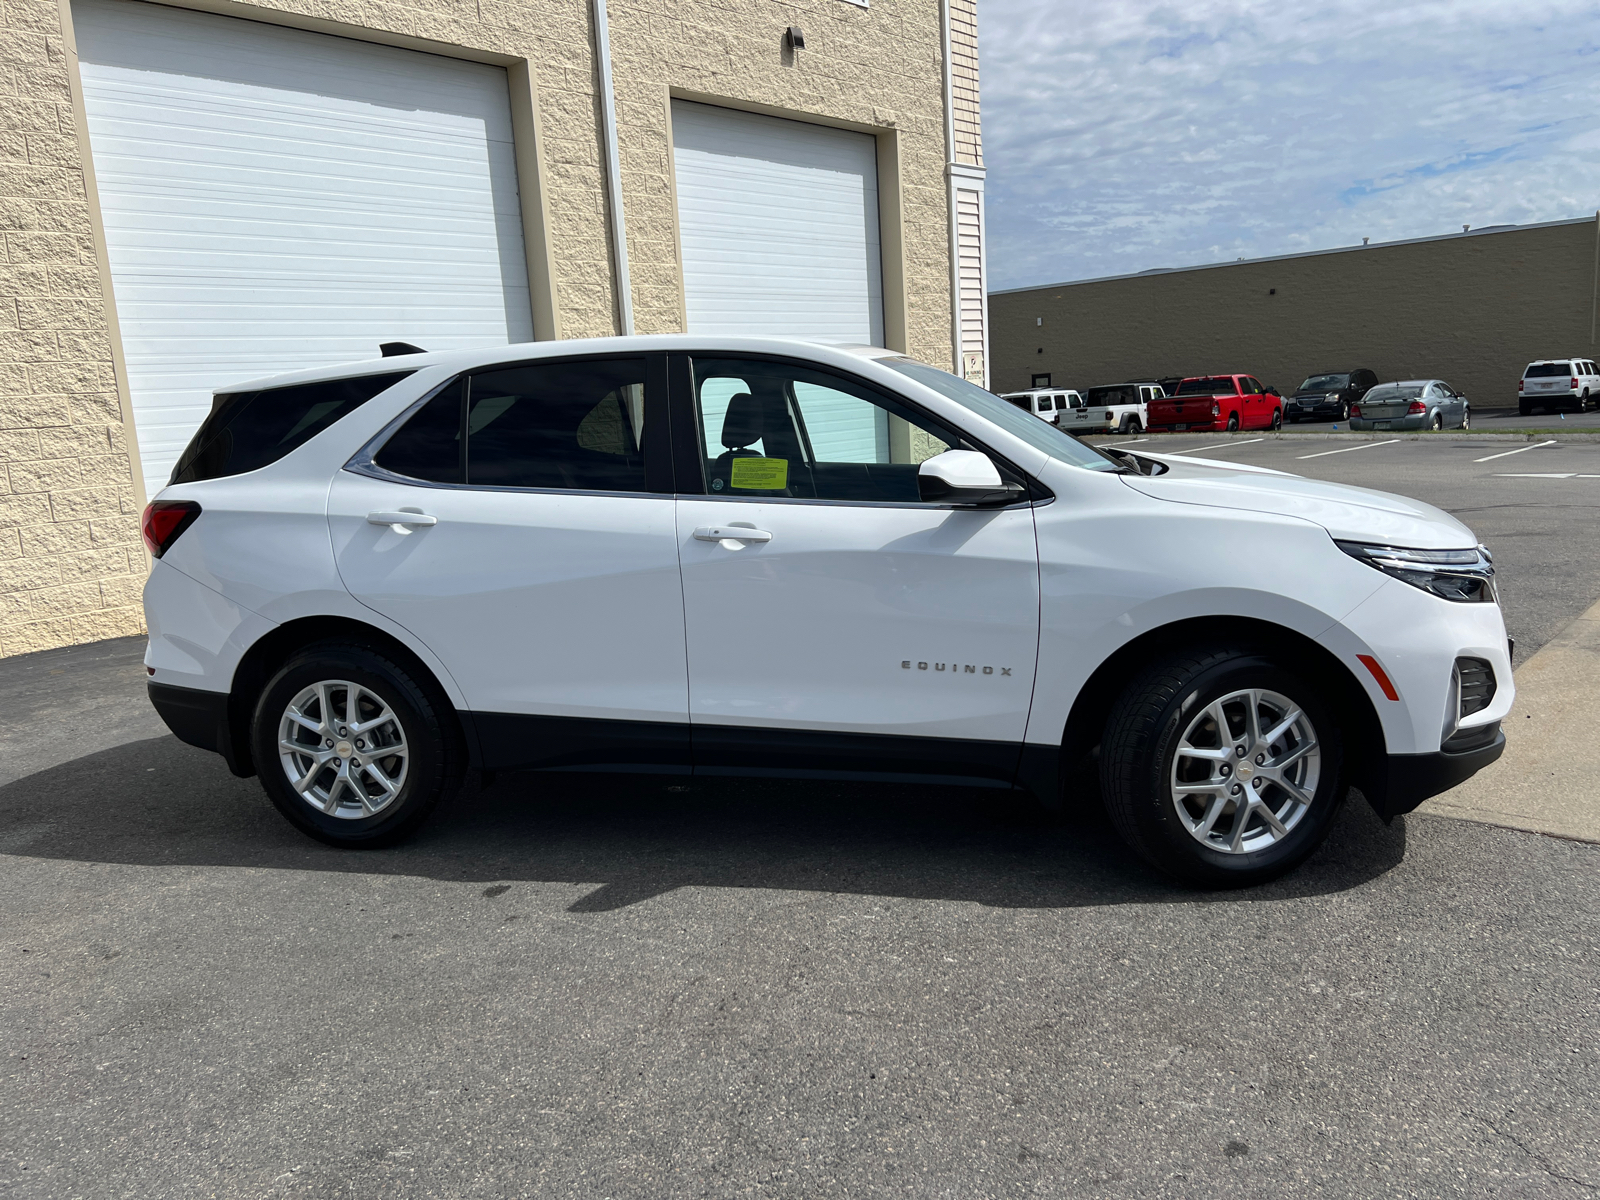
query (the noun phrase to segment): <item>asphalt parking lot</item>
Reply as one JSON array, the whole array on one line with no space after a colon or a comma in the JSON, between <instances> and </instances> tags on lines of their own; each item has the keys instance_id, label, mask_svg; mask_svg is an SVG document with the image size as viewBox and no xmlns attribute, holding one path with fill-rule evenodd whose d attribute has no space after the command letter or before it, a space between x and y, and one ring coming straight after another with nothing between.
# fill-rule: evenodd
<instances>
[{"instance_id":1,"label":"asphalt parking lot","mask_svg":"<svg viewBox=\"0 0 1600 1200\"><path fill-rule=\"evenodd\" d=\"M1317 856L1288 880L1244 894L1196 894L1171 887L1134 862L1088 804L1052 819L1008 792L587 776L503 776L395 850L342 854L303 839L219 760L170 738L144 700L139 642L127 640L0 661L0 1032L0 1193L9 1196L729 1196L765 1192L966 1197L1032 1195L1592 1196L1599 1187L1600 846L1417 814L1383 826L1357 798ZM1465 437L1362 439L1162 436L1148 448L1235 459L1422 497L1463 517L1494 551L1520 662L1600 597L1600 443L1527 444Z\"/></svg>"}]
</instances>

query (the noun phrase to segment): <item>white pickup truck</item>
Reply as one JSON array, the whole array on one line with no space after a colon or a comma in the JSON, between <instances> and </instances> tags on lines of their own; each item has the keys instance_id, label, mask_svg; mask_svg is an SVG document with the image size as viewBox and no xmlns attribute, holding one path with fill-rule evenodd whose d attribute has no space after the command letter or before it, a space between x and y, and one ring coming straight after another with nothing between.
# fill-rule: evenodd
<instances>
[{"instance_id":1,"label":"white pickup truck","mask_svg":"<svg viewBox=\"0 0 1600 1200\"><path fill-rule=\"evenodd\" d=\"M1114 432L1122 434L1140 434L1148 425L1148 402L1165 398L1166 393L1160 383L1135 381L1121 384L1104 385L1091 388L1084 394L1084 405L1076 414L1071 426L1074 432Z\"/></svg>"}]
</instances>

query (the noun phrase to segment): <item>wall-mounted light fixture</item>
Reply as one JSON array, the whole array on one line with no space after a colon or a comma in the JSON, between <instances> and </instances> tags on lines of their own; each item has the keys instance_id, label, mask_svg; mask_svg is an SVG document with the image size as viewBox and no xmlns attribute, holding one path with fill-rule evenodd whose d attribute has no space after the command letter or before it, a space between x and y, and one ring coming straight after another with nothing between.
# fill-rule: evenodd
<instances>
[{"instance_id":1,"label":"wall-mounted light fixture","mask_svg":"<svg viewBox=\"0 0 1600 1200\"><path fill-rule=\"evenodd\" d=\"M805 41L802 29L798 26L788 26L784 36L785 46L792 51L805 49Z\"/></svg>"}]
</instances>

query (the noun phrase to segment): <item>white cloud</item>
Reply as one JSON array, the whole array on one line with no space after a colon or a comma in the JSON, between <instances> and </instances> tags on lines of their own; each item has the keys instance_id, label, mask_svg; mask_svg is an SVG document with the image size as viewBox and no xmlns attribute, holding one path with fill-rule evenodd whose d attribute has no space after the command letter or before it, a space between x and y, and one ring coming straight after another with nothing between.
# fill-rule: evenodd
<instances>
[{"instance_id":1,"label":"white cloud","mask_svg":"<svg viewBox=\"0 0 1600 1200\"><path fill-rule=\"evenodd\" d=\"M984 0L980 9L991 284L1000 288L1143 270L1451 232L1461 227L1560 219L1595 212L1600 195L1600 5L1569 0L1479 0L1410 4L1381 0L1338 0L1301 7L1248 0L1047 4L1017 0Z\"/></svg>"}]
</instances>

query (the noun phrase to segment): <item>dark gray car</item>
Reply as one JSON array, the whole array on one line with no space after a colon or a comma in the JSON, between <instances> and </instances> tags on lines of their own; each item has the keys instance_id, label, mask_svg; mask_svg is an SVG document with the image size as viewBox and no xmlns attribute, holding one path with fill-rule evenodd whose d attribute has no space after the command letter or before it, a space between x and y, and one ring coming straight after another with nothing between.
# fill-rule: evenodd
<instances>
[{"instance_id":1,"label":"dark gray car","mask_svg":"<svg viewBox=\"0 0 1600 1200\"><path fill-rule=\"evenodd\" d=\"M1411 430L1455 428L1470 428L1470 406L1466 397L1456 392L1441 379L1386 382L1370 389L1360 403L1351 407L1349 424L1352 430Z\"/></svg>"},{"instance_id":2,"label":"dark gray car","mask_svg":"<svg viewBox=\"0 0 1600 1200\"><path fill-rule=\"evenodd\" d=\"M1284 405L1284 418L1291 423L1310 418L1328 418L1344 421L1349 415L1350 406L1359 402L1378 381L1377 375L1369 369L1359 368L1348 372L1323 372L1308 376Z\"/></svg>"}]
</instances>

